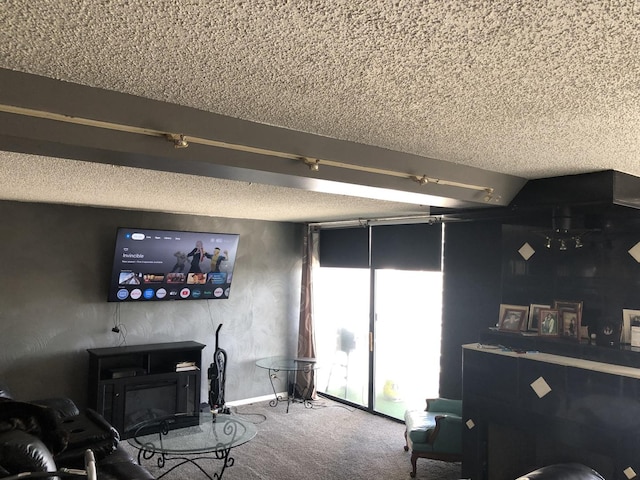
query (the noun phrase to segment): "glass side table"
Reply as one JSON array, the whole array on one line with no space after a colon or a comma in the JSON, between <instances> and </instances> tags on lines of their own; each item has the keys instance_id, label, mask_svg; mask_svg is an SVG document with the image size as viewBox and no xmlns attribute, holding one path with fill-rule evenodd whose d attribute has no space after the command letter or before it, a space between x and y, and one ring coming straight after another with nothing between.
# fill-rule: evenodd
<instances>
[{"instance_id":1,"label":"glass side table","mask_svg":"<svg viewBox=\"0 0 640 480\"><path fill-rule=\"evenodd\" d=\"M297 375L302 372L312 372L320 367L315 358L275 356L260 359L256 361L256 366L268 370L269 379L275 398L268 403L273 407L277 406L281 402L286 400L277 393L273 381L277 376L278 372L286 372L287 392L287 407L286 411L288 414L290 405L295 399L293 398L297 381ZM312 408L312 404L307 397L309 387L307 386L302 392L302 397L301 402L308 408Z\"/></svg>"}]
</instances>

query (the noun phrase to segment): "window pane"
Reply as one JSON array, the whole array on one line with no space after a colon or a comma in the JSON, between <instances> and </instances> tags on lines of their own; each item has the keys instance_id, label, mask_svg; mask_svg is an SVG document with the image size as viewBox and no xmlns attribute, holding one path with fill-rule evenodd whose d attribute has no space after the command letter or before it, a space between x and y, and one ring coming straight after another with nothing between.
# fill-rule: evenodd
<instances>
[{"instance_id":1,"label":"window pane","mask_svg":"<svg viewBox=\"0 0 640 480\"><path fill-rule=\"evenodd\" d=\"M439 389L441 325L442 293L442 272L432 272L389 270L376 270L376 285L375 300L376 312L374 353L375 357L374 370L374 410L399 419L403 419L404 411L409 408L421 409L425 407L425 398L438 397Z\"/></svg>"},{"instance_id":2,"label":"window pane","mask_svg":"<svg viewBox=\"0 0 640 480\"><path fill-rule=\"evenodd\" d=\"M324 366L317 371L317 390L352 402L364 406L368 406L369 356L368 346L370 290L370 275L367 269L327 268L323 267L315 269L313 279L315 336L317 357Z\"/></svg>"}]
</instances>

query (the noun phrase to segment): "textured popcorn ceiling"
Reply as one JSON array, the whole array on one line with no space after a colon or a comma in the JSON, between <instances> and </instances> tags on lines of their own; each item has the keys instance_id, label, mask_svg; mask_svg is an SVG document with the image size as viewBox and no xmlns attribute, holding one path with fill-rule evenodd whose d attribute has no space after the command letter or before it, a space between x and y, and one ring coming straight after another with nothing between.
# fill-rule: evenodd
<instances>
[{"instance_id":1,"label":"textured popcorn ceiling","mask_svg":"<svg viewBox=\"0 0 640 480\"><path fill-rule=\"evenodd\" d=\"M13 153L3 151L0 160L0 189L3 199L22 201L26 200L79 205L88 204L109 207L123 207L136 210L150 210L222 217L305 222L311 220L340 220L358 218L375 218L383 212L385 217L423 214L426 210L418 206L353 197L325 194L294 189L150 170ZM34 172L48 172L44 176ZM343 215L345 211L352 214Z\"/></svg>"},{"instance_id":2,"label":"textured popcorn ceiling","mask_svg":"<svg viewBox=\"0 0 640 480\"><path fill-rule=\"evenodd\" d=\"M640 176L640 2L591 0L470 1L258 0L179 1L91 0L5 0L0 3L0 67L175 103L226 115L529 178L612 169Z\"/></svg>"}]
</instances>

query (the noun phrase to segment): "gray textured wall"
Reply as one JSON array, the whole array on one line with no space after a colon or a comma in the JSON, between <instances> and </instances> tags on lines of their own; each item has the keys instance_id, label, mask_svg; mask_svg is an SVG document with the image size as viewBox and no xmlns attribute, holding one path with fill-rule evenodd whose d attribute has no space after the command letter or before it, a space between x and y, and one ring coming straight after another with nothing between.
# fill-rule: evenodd
<instances>
[{"instance_id":1,"label":"gray textured wall","mask_svg":"<svg viewBox=\"0 0 640 480\"><path fill-rule=\"evenodd\" d=\"M272 393L265 370L256 369L254 361L261 357L295 352L298 325L303 227L296 224L142 212L123 210L0 201L0 265L0 378L17 398L24 400L59 395L71 396L80 406L86 405L87 393L88 348L118 346L121 338L112 331L117 304L106 302L117 226L237 233L240 237L231 298L226 300L153 302L120 304L120 323L124 325L127 345L189 340L204 343L203 366L209 367L215 347L215 330L221 322L220 345L228 354L226 401L242 400ZM202 392L206 400L207 382L203 374Z\"/></svg>"}]
</instances>

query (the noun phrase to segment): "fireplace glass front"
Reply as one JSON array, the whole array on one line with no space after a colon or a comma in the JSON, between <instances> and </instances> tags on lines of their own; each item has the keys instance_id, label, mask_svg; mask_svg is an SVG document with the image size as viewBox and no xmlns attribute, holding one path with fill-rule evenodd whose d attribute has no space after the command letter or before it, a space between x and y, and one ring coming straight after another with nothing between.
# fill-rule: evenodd
<instances>
[{"instance_id":1,"label":"fireplace glass front","mask_svg":"<svg viewBox=\"0 0 640 480\"><path fill-rule=\"evenodd\" d=\"M175 381L168 381L170 382L136 384L126 387L125 391L124 414L124 428L125 432L129 432L137 425L143 422L170 415L177 414L177 385Z\"/></svg>"}]
</instances>

